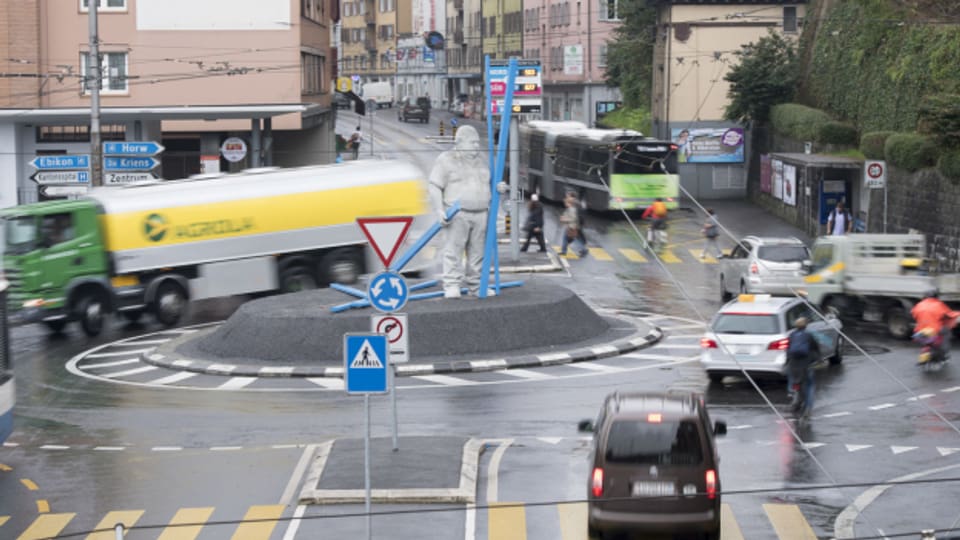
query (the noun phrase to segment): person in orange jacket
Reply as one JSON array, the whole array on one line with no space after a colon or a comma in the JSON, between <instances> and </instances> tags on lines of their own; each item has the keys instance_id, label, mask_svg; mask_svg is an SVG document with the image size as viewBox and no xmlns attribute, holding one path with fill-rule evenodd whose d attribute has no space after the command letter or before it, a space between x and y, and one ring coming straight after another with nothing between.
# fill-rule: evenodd
<instances>
[{"instance_id":1,"label":"person in orange jacket","mask_svg":"<svg viewBox=\"0 0 960 540\"><path fill-rule=\"evenodd\" d=\"M939 299L939 292L936 288L926 292L924 299L912 308L911 313L916 323L914 330L915 334L926 331L939 338L945 358L949 356L949 334L952 328L956 325L960 312L953 310Z\"/></svg>"}]
</instances>

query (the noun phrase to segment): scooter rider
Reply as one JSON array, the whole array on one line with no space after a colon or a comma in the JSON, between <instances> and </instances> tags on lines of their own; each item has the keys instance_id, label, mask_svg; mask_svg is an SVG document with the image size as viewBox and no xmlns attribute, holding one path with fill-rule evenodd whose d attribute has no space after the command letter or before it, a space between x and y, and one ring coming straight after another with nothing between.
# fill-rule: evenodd
<instances>
[{"instance_id":1,"label":"scooter rider","mask_svg":"<svg viewBox=\"0 0 960 540\"><path fill-rule=\"evenodd\" d=\"M925 292L924 299L912 308L911 313L916 322L914 334L924 332L934 336L938 336L939 345L945 359L949 358L950 346L950 331L956 325L960 312L953 310L939 299L939 289L933 288Z\"/></svg>"}]
</instances>

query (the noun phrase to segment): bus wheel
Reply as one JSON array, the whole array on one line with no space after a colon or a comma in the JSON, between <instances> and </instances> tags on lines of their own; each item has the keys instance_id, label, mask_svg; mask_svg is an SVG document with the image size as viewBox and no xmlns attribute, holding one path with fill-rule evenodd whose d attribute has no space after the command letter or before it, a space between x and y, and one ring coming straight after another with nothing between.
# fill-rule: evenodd
<instances>
[{"instance_id":1,"label":"bus wheel","mask_svg":"<svg viewBox=\"0 0 960 540\"><path fill-rule=\"evenodd\" d=\"M347 248L340 248L332 251L325 255L320 264L320 272L326 285L333 283L350 284L358 281L363 271L360 260L355 250Z\"/></svg>"},{"instance_id":2,"label":"bus wheel","mask_svg":"<svg viewBox=\"0 0 960 540\"><path fill-rule=\"evenodd\" d=\"M185 292L181 285L173 281L166 281L159 286L153 304L153 313L158 322L166 326L172 326L178 323L185 313L187 305L187 297Z\"/></svg>"},{"instance_id":3,"label":"bus wheel","mask_svg":"<svg viewBox=\"0 0 960 540\"><path fill-rule=\"evenodd\" d=\"M107 307L101 294L91 293L81 299L78 305L77 311L79 316L81 326L86 335L92 337L99 335L103 329L104 319Z\"/></svg>"}]
</instances>

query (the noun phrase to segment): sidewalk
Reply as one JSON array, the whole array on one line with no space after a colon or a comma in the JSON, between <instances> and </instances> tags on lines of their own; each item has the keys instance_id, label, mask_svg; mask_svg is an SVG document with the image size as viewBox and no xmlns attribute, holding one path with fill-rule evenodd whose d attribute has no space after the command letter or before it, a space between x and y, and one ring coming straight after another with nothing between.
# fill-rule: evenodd
<instances>
[{"instance_id":1,"label":"sidewalk","mask_svg":"<svg viewBox=\"0 0 960 540\"><path fill-rule=\"evenodd\" d=\"M749 235L773 237L795 237L809 246L814 240L801 229L769 213L760 207L747 200L699 200L698 202L706 208L713 208L720 224L738 238ZM688 202L689 207L696 219L706 221L706 215L692 203Z\"/></svg>"}]
</instances>

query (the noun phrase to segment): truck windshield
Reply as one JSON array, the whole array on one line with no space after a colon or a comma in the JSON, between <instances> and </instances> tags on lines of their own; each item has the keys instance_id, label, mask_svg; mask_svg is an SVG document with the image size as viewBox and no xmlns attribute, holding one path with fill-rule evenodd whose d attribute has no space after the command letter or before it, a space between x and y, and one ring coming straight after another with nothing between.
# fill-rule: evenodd
<instances>
[{"instance_id":1,"label":"truck windshield","mask_svg":"<svg viewBox=\"0 0 960 540\"><path fill-rule=\"evenodd\" d=\"M4 242L3 249L5 254L20 254L28 252L32 250L36 244L37 236L36 219L32 216L20 216L5 219L4 230Z\"/></svg>"}]
</instances>

